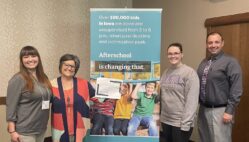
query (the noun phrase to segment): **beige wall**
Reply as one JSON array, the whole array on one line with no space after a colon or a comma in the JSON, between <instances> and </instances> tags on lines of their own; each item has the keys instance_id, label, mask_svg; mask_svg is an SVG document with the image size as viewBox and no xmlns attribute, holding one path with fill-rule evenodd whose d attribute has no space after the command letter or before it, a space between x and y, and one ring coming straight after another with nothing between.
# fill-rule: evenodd
<instances>
[{"instance_id":1,"label":"beige wall","mask_svg":"<svg viewBox=\"0 0 249 142\"><path fill-rule=\"evenodd\" d=\"M163 71L168 65L168 63L164 53L165 49L170 43L175 42L180 42L183 44L184 56L183 62L191 66L196 69L201 60L201 59L205 57L205 44L206 30L204 26L204 23L207 18L211 18L216 17L241 13L249 12L249 0L154 0L152 3L151 0L133 0L133 7L156 8L163 8L163 12L162 38L161 70ZM192 139L198 142L198 136L195 128Z\"/></svg>"},{"instance_id":2,"label":"beige wall","mask_svg":"<svg viewBox=\"0 0 249 142\"><path fill-rule=\"evenodd\" d=\"M77 76L88 78L89 76L89 59L90 45L89 32L90 28L89 19L90 21L89 12L89 8L118 8L131 7L131 0L53 0L0 0L0 58L1 72L0 76L1 80L0 89L0 97L6 96L6 91L7 83L11 76L19 70L19 60L18 58L21 47L28 45L33 45L39 50L43 63L44 68L50 79L54 78L58 76L58 64L60 56L66 53L72 53L78 55L81 60L81 67ZM9 141L9 135L6 131L5 112L5 106L0 104L0 134L1 142L5 142ZM47 136L50 132L49 130Z\"/></svg>"},{"instance_id":3,"label":"beige wall","mask_svg":"<svg viewBox=\"0 0 249 142\"><path fill-rule=\"evenodd\" d=\"M207 18L236 14L240 13L249 12L249 7L248 9L249 1L247 0L156 0L152 2L149 0L133 0L133 7L154 8L163 8L162 25L162 53L165 53L164 47L167 47L170 43L175 42L180 42L183 44L184 52L184 58L183 62L193 67L193 68L197 68L200 61L205 55L205 40L206 30L204 26L204 23ZM166 68L168 64L165 58L165 54L162 54L161 61L161 66L163 71Z\"/></svg>"}]
</instances>

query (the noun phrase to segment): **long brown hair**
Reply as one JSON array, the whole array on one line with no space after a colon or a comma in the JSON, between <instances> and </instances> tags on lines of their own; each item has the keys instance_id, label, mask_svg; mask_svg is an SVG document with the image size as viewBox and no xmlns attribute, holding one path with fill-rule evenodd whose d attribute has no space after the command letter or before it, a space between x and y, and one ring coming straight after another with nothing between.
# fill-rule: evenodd
<instances>
[{"instance_id":1,"label":"long brown hair","mask_svg":"<svg viewBox=\"0 0 249 142\"><path fill-rule=\"evenodd\" d=\"M40 56L37 50L37 49L32 46L26 46L22 48L20 52L20 69L19 73L22 75L26 82L26 89L27 89L32 92L34 88L33 79L31 78L33 78L31 74L28 70L24 65L22 60L23 56L32 55L33 55L37 56L39 61L37 66L36 69L36 76L38 81L50 89L52 88L52 87L49 80L47 76L44 72Z\"/></svg>"}]
</instances>

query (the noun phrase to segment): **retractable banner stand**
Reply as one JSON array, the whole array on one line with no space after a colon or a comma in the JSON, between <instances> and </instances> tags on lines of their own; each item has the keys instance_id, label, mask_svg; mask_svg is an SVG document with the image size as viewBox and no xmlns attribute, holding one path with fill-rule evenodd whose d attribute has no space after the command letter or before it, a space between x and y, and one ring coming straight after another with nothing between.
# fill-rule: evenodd
<instances>
[{"instance_id":1,"label":"retractable banner stand","mask_svg":"<svg viewBox=\"0 0 249 142\"><path fill-rule=\"evenodd\" d=\"M90 75L92 84L96 90L95 95L91 100L91 115L91 124L90 135L93 136L98 135L95 139L102 137L110 137L109 142L112 138L121 141L128 138L135 139L138 137L154 138L152 141L159 141L159 103L157 102L158 82L160 79L160 57L161 35L161 15L162 9L126 9L91 9L90 30L91 60Z\"/></svg>"}]
</instances>

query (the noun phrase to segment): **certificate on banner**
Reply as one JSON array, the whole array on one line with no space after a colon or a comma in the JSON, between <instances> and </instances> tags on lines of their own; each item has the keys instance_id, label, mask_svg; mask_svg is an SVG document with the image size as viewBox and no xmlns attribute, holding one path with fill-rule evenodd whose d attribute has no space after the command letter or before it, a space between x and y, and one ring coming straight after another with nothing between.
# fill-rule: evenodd
<instances>
[{"instance_id":1,"label":"certificate on banner","mask_svg":"<svg viewBox=\"0 0 249 142\"><path fill-rule=\"evenodd\" d=\"M97 78L96 84L96 88L95 97L104 98L116 99L120 99L121 96L120 91L120 86L122 82L122 80L110 78Z\"/></svg>"}]
</instances>

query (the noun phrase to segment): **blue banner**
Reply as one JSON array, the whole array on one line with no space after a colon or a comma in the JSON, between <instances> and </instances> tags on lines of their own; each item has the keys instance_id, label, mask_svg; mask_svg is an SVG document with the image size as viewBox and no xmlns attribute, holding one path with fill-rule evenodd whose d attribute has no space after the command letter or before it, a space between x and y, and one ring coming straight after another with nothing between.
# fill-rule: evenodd
<instances>
[{"instance_id":1,"label":"blue banner","mask_svg":"<svg viewBox=\"0 0 249 142\"><path fill-rule=\"evenodd\" d=\"M161 13L162 9L91 9L90 30L90 38L91 52L90 57L91 63L90 72L91 82L96 89L95 97L91 98L91 104L90 108L91 112L91 118L92 126L90 131L90 135L109 135L138 136L154 136L152 140L158 141L159 133L159 105L157 101L158 83L156 82L160 80L160 60L161 38ZM96 140L100 137L90 137ZM109 137L107 138L115 140L115 137Z\"/></svg>"},{"instance_id":2,"label":"blue banner","mask_svg":"<svg viewBox=\"0 0 249 142\"><path fill-rule=\"evenodd\" d=\"M161 30L161 9L91 9L91 29L91 43L90 41L91 48L91 78L95 78L99 76L105 76L112 77L120 79L127 80L124 73L131 72L137 76L138 78L131 77L131 79L136 80L138 79L147 81L152 80L158 80L160 76L160 62ZM115 73L115 75L110 75L110 73ZM120 75L116 74L120 71Z\"/></svg>"}]
</instances>

